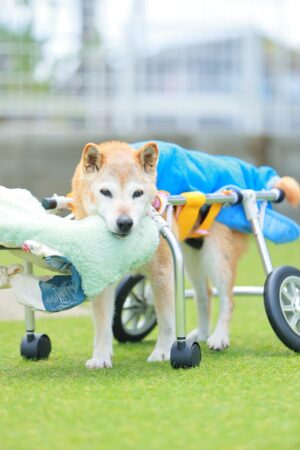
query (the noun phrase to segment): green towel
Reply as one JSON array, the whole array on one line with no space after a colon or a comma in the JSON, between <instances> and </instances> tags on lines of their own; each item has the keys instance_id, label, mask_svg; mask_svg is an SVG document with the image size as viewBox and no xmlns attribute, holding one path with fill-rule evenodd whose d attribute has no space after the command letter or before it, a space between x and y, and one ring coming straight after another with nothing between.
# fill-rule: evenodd
<instances>
[{"instance_id":1,"label":"green towel","mask_svg":"<svg viewBox=\"0 0 300 450\"><path fill-rule=\"evenodd\" d=\"M91 216L79 221L69 220L47 213L36 198L29 191L22 189L10 189L0 186L0 239L6 246L13 245L21 246L25 240L34 240L44 244L63 254L75 267L81 277L83 290L87 297L92 297L100 293L105 287L119 279L133 269L139 267L151 259L159 243L159 234L156 226L152 219L145 217L141 220L140 225L125 238L120 238L112 234L106 227L104 220L99 216Z\"/></svg>"}]
</instances>

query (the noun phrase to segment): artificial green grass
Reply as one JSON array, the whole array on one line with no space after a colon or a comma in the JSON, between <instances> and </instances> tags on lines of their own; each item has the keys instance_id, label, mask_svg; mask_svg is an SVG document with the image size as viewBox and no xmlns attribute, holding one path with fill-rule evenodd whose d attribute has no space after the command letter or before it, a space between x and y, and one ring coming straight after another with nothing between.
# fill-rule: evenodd
<instances>
[{"instance_id":1,"label":"artificial green grass","mask_svg":"<svg viewBox=\"0 0 300 450\"><path fill-rule=\"evenodd\" d=\"M261 298L237 298L231 333L231 347L223 352L210 351L202 344L203 359L200 368L174 371L167 363L150 364L145 361L154 346L156 330L143 342L136 344L114 344L114 367L110 370L90 371L84 367L85 360L90 356L93 329L88 317L61 319L42 319L37 322L37 329L50 335L54 349L48 361L28 362L19 358L19 344L23 329L23 322L0 322L0 446L1 450L50 449L190 449L236 449L240 450L265 449L296 449L300 447L299 424L300 380L300 356L288 350L275 336L267 320ZM239 283L250 284L262 282L264 278L258 254L252 241L248 255L241 263L238 278ZM270 247L274 266L282 264L299 266L300 243ZM194 304L188 301L188 325L191 329L195 324Z\"/></svg>"}]
</instances>

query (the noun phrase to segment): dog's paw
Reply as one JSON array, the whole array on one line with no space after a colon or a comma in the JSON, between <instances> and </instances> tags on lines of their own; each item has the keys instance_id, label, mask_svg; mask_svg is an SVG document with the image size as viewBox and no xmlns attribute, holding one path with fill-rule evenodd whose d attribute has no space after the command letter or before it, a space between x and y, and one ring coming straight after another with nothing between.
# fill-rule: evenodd
<instances>
[{"instance_id":1,"label":"dog's paw","mask_svg":"<svg viewBox=\"0 0 300 450\"><path fill-rule=\"evenodd\" d=\"M221 331L215 331L207 340L208 347L213 350L222 350L229 347L229 337L227 332Z\"/></svg>"},{"instance_id":2,"label":"dog's paw","mask_svg":"<svg viewBox=\"0 0 300 450\"><path fill-rule=\"evenodd\" d=\"M170 348L166 349L162 348L155 348L154 350L148 358L147 361L150 362L154 362L169 361L170 359Z\"/></svg>"},{"instance_id":3,"label":"dog's paw","mask_svg":"<svg viewBox=\"0 0 300 450\"><path fill-rule=\"evenodd\" d=\"M112 360L111 356L104 357L102 356L100 357L94 357L86 361L85 366L89 369L97 369L108 368L112 368Z\"/></svg>"},{"instance_id":4,"label":"dog's paw","mask_svg":"<svg viewBox=\"0 0 300 450\"><path fill-rule=\"evenodd\" d=\"M196 341L197 342L205 341L208 339L208 335L209 335L207 331L204 331L196 329L188 333L187 340L194 342Z\"/></svg>"}]
</instances>

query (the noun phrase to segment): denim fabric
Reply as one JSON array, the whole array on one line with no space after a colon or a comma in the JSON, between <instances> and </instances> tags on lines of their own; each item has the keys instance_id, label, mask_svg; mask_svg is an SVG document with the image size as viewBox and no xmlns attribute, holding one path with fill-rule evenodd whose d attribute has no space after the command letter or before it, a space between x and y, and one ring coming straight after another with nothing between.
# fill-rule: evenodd
<instances>
[{"instance_id":1,"label":"denim fabric","mask_svg":"<svg viewBox=\"0 0 300 450\"><path fill-rule=\"evenodd\" d=\"M71 275L61 275L55 276L48 281L40 281L39 284L41 291L43 304L47 312L56 312L72 308L80 304L85 300L86 296L85 296L81 286L81 278L74 266L71 266Z\"/></svg>"}]
</instances>

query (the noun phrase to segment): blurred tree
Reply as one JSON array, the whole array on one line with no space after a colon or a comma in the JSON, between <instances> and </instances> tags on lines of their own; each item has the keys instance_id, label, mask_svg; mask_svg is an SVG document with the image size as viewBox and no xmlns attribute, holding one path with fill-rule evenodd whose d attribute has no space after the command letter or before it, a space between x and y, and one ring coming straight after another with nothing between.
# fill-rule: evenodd
<instances>
[{"instance_id":1,"label":"blurred tree","mask_svg":"<svg viewBox=\"0 0 300 450\"><path fill-rule=\"evenodd\" d=\"M99 43L99 36L95 27L96 8L96 4L95 0L80 0L80 7L82 22L81 32L82 40L82 47L89 45L94 45Z\"/></svg>"},{"instance_id":2,"label":"blurred tree","mask_svg":"<svg viewBox=\"0 0 300 450\"><path fill-rule=\"evenodd\" d=\"M44 81L38 81L36 75L36 70L41 61L43 56L42 51L43 42L35 36L33 28L32 8L30 0L17 0L15 5L24 8L29 14L22 14L27 17L21 26L15 27L10 22L4 23L0 23L0 70L1 74L0 83L0 91L11 92L22 89L31 90L44 90L48 88L48 83Z\"/></svg>"},{"instance_id":3,"label":"blurred tree","mask_svg":"<svg viewBox=\"0 0 300 450\"><path fill-rule=\"evenodd\" d=\"M0 60L0 67L8 68L12 71L17 72L21 71L28 73L33 73L37 65L41 58L41 43L34 37L31 25L22 30L15 31L4 25L0 25L0 40L2 57Z\"/></svg>"},{"instance_id":4,"label":"blurred tree","mask_svg":"<svg viewBox=\"0 0 300 450\"><path fill-rule=\"evenodd\" d=\"M83 76L83 82L85 86L85 94L89 95L89 93L93 95L97 87L98 69L101 62L99 59L99 54L97 54L97 50L99 50L101 43L100 35L95 25L96 11L96 0L80 0L81 24L81 49L80 56L81 60L80 67L80 71Z\"/></svg>"}]
</instances>

